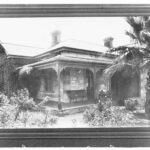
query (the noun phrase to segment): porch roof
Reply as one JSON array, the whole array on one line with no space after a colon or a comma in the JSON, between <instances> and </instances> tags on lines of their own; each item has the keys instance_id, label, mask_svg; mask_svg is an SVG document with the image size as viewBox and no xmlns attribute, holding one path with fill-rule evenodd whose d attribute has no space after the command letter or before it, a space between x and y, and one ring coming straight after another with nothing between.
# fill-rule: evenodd
<instances>
[{"instance_id":1,"label":"porch roof","mask_svg":"<svg viewBox=\"0 0 150 150\"><path fill-rule=\"evenodd\" d=\"M73 57L67 56L63 56L59 55L57 56L43 60L33 63L27 65L24 66L34 67L39 67L37 66L42 65L50 63L56 61L63 61L74 62L78 62L93 63L102 64L106 64L108 65L113 63L113 60L108 59L104 57L98 58L100 59L96 58L91 58L93 59L89 58ZM25 67L23 66L21 67L16 68L19 69L23 67Z\"/></svg>"}]
</instances>

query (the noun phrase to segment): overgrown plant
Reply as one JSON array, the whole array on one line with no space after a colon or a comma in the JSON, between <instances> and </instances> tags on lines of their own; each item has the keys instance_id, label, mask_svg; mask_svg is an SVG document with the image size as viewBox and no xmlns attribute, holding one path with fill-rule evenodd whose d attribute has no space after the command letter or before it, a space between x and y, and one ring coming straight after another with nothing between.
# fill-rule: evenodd
<instances>
[{"instance_id":1,"label":"overgrown plant","mask_svg":"<svg viewBox=\"0 0 150 150\"><path fill-rule=\"evenodd\" d=\"M105 76L111 76L115 73L117 72L121 72L123 76L134 76L136 73L138 76L143 69L148 69L150 64L150 18L149 16L145 16L135 17L131 16L133 17L127 17L126 20L129 25L131 26L130 31L126 31L125 34L129 36L133 42L133 44L125 46L118 46L120 47L110 49L110 52L118 55L115 60L113 64L114 65L109 66L104 72ZM149 105L150 105L150 102L146 102L149 101L150 101L150 100L147 96L146 100L145 111L146 113L150 113L150 106L146 106ZM147 91L147 93L150 93L150 91Z\"/></svg>"},{"instance_id":2,"label":"overgrown plant","mask_svg":"<svg viewBox=\"0 0 150 150\"><path fill-rule=\"evenodd\" d=\"M91 108L86 109L83 115L83 120L91 126L102 127L109 127L126 126L133 126L136 122L137 121L133 119L133 114L129 111L122 107L112 106L112 104L110 100L105 101L107 102L99 103L95 106L89 107ZM102 105L102 107L99 106Z\"/></svg>"},{"instance_id":3,"label":"overgrown plant","mask_svg":"<svg viewBox=\"0 0 150 150\"><path fill-rule=\"evenodd\" d=\"M23 127L27 127L27 125L32 126L32 124L37 127L47 127L48 125L52 125L57 123L57 117L53 116L51 113L51 111L46 109L45 104L48 100L49 102L49 97L45 97L40 103L36 104L32 97L30 97L29 92L26 88L17 91L14 93L12 93L10 97L9 97L3 93L0 93L0 127L5 128L17 126L21 127L23 124ZM35 119L37 114L39 114L39 115L37 119Z\"/></svg>"},{"instance_id":4,"label":"overgrown plant","mask_svg":"<svg viewBox=\"0 0 150 150\"><path fill-rule=\"evenodd\" d=\"M36 105L33 99L34 98L30 98L28 90L26 88L19 90L15 93L14 92L10 98L10 102L11 104L16 106L16 110L15 121L21 112L25 112L29 110L31 111L32 110L36 107Z\"/></svg>"},{"instance_id":5,"label":"overgrown plant","mask_svg":"<svg viewBox=\"0 0 150 150\"><path fill-rule=\"evenodd\" d=\"M0 93L0 126L4 128L5 127L9 127L7 126L13 125L14 115L15 117L14 113L15 111L15 107L10 104L10 100L9 99L4 93Z\"/></svg>"},{"instance_id":6,"label":"overgrown plant","mask_svg":"<svg viewBox=\"0 0 150 150\"><path fill-rule=\"evenodd\" d=\"M35 102L33 99L33 98L30 97L29 92L25 87L24 89L18 90L15 94L14 92L10 98L10 102L11 104L16 106L16 111L15 120L16 120L21 112L32 111L40 111L44 113L47 118L47 112L44 106L43 105L49 100L46 96L41 102L37 104Z\"/></svg>"},{"instance_id":7,"label":"overgrown plant","mask_svg":"<svg viewBox=\"0 0 150 150\"><path fill-rule=\"evenodd\" d=\"M124 101L125 106L127 110L133 111L138 109L139 105L138 99L135 97L131 98L129 98Z\"/></svg>"}]
</instances>

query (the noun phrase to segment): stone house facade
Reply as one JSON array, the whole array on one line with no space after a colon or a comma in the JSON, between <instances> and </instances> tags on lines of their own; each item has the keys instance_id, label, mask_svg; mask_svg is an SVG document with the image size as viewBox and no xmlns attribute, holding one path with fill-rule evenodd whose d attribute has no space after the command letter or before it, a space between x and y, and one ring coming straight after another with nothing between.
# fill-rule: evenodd
<instances>
[{"instance_id":1,"label":"stone house facade","mask_svg":"<svg viewBox=\"0 0 150 150\"><path fill-rule=\"evenodd\" d=\"M3 91L9 94L10 93L20 88L27 87L32 95L35 99L42 99L47 96L48 96L50 100L55 102L70 103L91 101L95 102L98 98L98 94L100 89L104 84L106 89L112 91L113 100L114 104L118 104L122 105L122 100L128 97L136 97L140 96L144 98L145 90L145 85L144 87L146 77L143 73L133 78L129 78L127 79L118 74L116 74L112 77L106 80L104 78L103 73L104 69L111 65L115 57L114 55L108 53L104 53L106 47L84 42L72 40L59 43L50 48L46 49L42 49L29 47L15 46L4 44L0 44L0 91ZM27 68L31 68L31 73L29 74L25 71L24 75L20 80L19 74L21 70ZM35 53L30 54L31 50Z\"/></svg>"}]
</instances>

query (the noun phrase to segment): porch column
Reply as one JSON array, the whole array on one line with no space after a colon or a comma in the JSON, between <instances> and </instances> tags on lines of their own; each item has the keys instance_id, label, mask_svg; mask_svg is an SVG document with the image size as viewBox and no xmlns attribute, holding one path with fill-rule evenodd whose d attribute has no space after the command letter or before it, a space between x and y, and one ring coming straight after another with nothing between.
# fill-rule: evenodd
<instances>
[{"instance_id":1,"label":"porch column","mask_svg":"<svg viewBox=\"0 0 150 150\"><path fill-rule=\"evenodd\" d=\"M61 102L61 90L60 87L61 89L60 84L60 70L58 68L58 101Z\"/></svg>"},{"instance_id":2,"label":"porch column","mask_svg":"<svg viewBox=\"0 0 150 150\"><path fill-rule=\"evenodd\" d=\"M96 70L94 66L94 72L93 76L94 80L93 78L94 82L94 100L96 103Z\"/></svg>"},{"instance_id":3,"label":"porch column","mask_svg":"<svg viewBox=\"0 0 150 150\"><path fill-rule=\"evenodd\" d=\"M60 66L58 62L57 67L57 71L58 85L58 109L61 110L62 110L61 97L61 90L60 79L61 81L60 76Z\"/></svg>"}]
</instances>

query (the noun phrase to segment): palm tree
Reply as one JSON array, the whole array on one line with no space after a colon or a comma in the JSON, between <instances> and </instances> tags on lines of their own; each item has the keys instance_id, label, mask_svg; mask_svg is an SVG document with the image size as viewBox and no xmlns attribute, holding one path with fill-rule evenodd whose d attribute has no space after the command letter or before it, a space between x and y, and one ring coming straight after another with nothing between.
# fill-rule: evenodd
<instances>
[{"instance_id":1,"label":"palm tree","mask_svg":"<svg viewBox=\"0 0 150 150\"><path fill-rule=\"evenodd\" d=\"M131 26L131 31L126 31L125 34L129 36L134 44L129 45L125 46L118 46L120 47L110 49L110 52L118 55L115 60L113 64L114 65L109 66L104 72L104 74L108 76L112 76L115 72L121 71L123 74L127 76L128 75L130 76L135 74L136 73L140 74L141 69L146 68L148 68L150 64L150 21L150 17L144 16L142 17L127 17L126 19L127 23ZM149 112L150 110L149 107L148 109L146 107L146 113L147 112ZM148 103L148 99L146 99L146 104Z\"/></svg>"}]
</instances>

